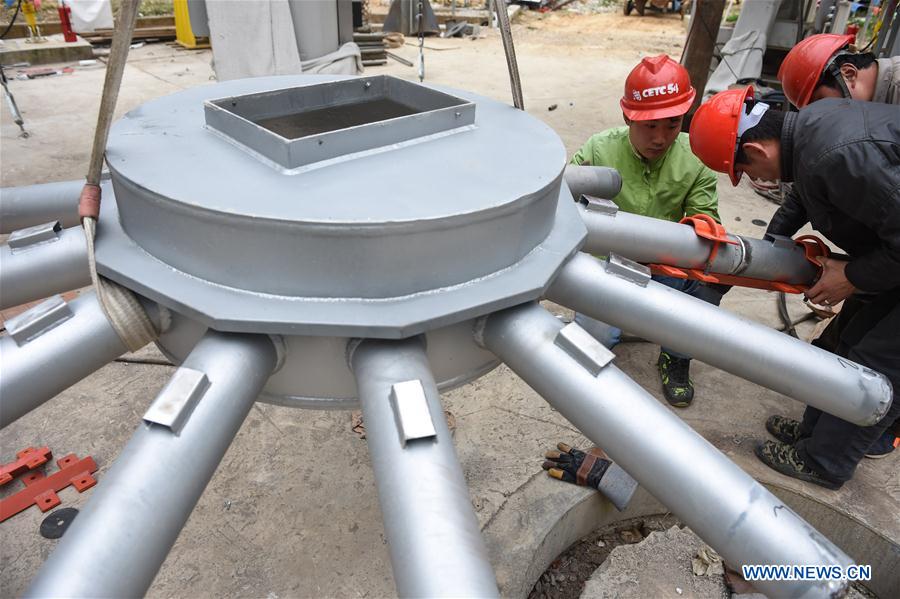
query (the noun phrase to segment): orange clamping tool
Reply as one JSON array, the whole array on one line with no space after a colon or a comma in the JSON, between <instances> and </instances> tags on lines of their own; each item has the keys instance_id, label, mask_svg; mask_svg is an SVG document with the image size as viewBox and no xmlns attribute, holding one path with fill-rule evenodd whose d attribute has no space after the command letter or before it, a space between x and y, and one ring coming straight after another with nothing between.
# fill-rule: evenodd
<instances>
[{"instance_id":1,"label":"orange clamping tool","mask_svg":"<svg viewBox=\"0 0 900 599\"><path fill-rule=\"evenodd\" d=\"M712 241L713 245L704 269L690 269L658 264L649 264L652 273L677 278L698 280L702 282L745 287L767 290L780 291L785 293L802 294L809 286L791 284L782 282L709 272L712 264L722 243L738 245L737 241L729 238L725 228L708 215L696 215L683 218L679 223L692 225L698 237ZM830 253L828 248L822 240L812 235L804 235L793 240L804 248L806 259L821 270L817 257L828 257Z\"/></svg>"},{"instance_id":2,"label":"orange clamping tool","mask_svg":"<svg viewBox=\"0 0 900 599\"><path fill-rule=\"evenodd\" d=\"M703 272L708 275L712 263L717 255L719 248L722 243L726 243L734 245L739 245L739 243L729 237L725 228L712 217L705 214L700 214L682 218L679 224L687 224L693 227L697 236L713 242L713 244Z\"/></svg>"}]
</instances>

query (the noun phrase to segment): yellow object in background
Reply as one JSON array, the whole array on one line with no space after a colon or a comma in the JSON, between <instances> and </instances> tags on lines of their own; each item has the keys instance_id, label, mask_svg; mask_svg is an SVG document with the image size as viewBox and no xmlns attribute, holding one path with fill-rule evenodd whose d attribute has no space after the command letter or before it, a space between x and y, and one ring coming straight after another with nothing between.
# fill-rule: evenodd
<instances>
[{"instance_id":1,"label":"yellow object in background","mask_svg":"<svg viewBox=\"0 0 900 599\"><path fill-rule=\"evenodd\" d=\"M188 0L174 0L174 9L176 33L176 42L183 47L190 49L210 48L207 38L196 38L191 27L190 16L188 6Z\"/></svg>"},{"instance_id":2,"label":"yellow object in background","mask_svg":"<svg viewBox=\"0 0 900 599\"><path fill-rule=\"evenodd\" d=\"M27 41L32 43L45 41L45 38L41 34L39 26L37 25L36 10L36 4L39 6L39 2L35 2L34 0L23 0L21 7L22 12L24 15L29 31L30 35Z\"/></svg>"}]
</instances>

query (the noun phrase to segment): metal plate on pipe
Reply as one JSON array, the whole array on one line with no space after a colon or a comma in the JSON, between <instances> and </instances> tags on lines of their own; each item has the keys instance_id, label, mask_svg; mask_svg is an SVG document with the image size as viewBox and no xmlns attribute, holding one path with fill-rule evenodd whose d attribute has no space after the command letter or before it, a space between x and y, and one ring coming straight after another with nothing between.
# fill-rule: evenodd
<instances>
[{"instance_id":1,"label":"metal plate on pipe","mask_svg":"<svg viewBox=\"0 0 900 599\"><path fill-rule=\"evenodd\" d=\"M433 438L437 435L429 408L424 389L420 380L410 380L391 385L390 400L401 445L405 448L410 441L424 439Z\"/></svg>"},{"instance_id":2,"label":"metal plate on pipe","mask_svg":"<svg viewBox=\"0 0 900 599\"><path fill-rule=\"evenodd\" d=\"M614 360L615 354L587 332L586 330L573 321L560 329L555 339L555 344L562 349L594 376L598 375L604 367Z\"/></svg>"},{"instance_id":3,"label":"metal plate on pipe","mask_svg":"<svg viewBox=\"0 0 900 599\"><path fill-rule=\"evenodd\" d=\"M205 373L190 368L180 367L174 374L150 406L143 418L147 422L161 425L170 429L175 435L179 434L200 399L209 387L209 381Z\"/></svg>"},{"instance_id":4,"label":"metal plate on pipe","mask_svg":"<svg viewBox=\"0 0 900 599\"><path fill-rule=\"evenodd\" d=\"M613 216L615 216L619 210L617 205L613 201L592 196L583 193L580 198L579 203L585 207L588 210L602 214Z\"/></svg>"},{"instance_id":5,"label":"metal plate on pipe","mask_svg":"<svg viewBox=\"0 0 900 599\"><path fill-rule=\"evenodd\" d=\"M56 295L24 312L6 321L6 329L17 345L21 346L38 337L45 332L61 324L72 317L73 313L71 309L61 296Z\"/></svg>"},{"instance_id":6,"label":"metal plate on pipe","mask_svg":"<svg viewBox=\"0 0 900 599\"><path fill-rule=\"evenodd\" d=\"M610 274L637 284L645 288L651 279L651 270L646 266L634 261L615 254L610 254L607 260L606 267L606 271Z\"/></svg>"},{"instance_id":7,"label":"metal plate on pipe","mask_svg":"<svg viewBox=\"0 0 900 599\"><path fill-rule=\"evenodd\" d=\"M52 221L12 232L9 236L7 242L11 252L15 254L21 251L29 249L34 245L57 241L62 228L59 221Z\"/></svg>"}]
</instances>

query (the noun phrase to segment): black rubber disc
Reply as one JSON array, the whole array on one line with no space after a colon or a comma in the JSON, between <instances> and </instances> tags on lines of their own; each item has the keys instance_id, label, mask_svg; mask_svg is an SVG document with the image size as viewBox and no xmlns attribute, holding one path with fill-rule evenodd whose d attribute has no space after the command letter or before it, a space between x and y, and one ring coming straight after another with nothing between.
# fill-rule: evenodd
<instances>
[{"instance_id":1,"label":"black rubber disc","mask_svg":"<svg viewBox=\"0 0 900 599\"><path fill-rule=\"evenodd\" d=\"M47 539L56 539L61 538L78 513L77 508L68 507L57 510L48 515L42 522L40 526L40 534Z\"/></svg>"}]
</instances>

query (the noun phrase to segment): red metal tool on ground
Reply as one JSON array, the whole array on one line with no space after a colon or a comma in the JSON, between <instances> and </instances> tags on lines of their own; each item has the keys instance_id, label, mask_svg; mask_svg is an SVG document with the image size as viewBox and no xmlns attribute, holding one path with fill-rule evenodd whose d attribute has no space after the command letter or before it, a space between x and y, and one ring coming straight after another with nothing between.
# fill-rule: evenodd
<instances>
[{"instance_id":1,"label":"red metal tool on ground","mask_svg":"<svg viewBox=\"0 0 900 599\"><path fill-rule=\"evenodd\" d=\"M45 512L62 503L56 493L71 484L78 492L82 492L96 484L96 480L91 474L97 470L97 466L92 457L86 457L79 460L75 454L70 454L56 461L60 470L46 477L41 472L33 472L26 475L22 479L26 488L0 501L0 523L5 520L28 508L32 505L37 505L41 511Z\"/></svg>"},{"instance_id":2,"label":"red metal tool on ground","mask_svg":"<svg viewBox=\"0 0 900 599\"><path fill-rule=\"evenodd\" d=\"M10 463L0 466L0 486L4 485L13 480L13 478L25 472L39 467L46 463L52 455L51 450L46 446L38 448L29 447L20 451L16 454L17 459Z\"/></svg>"}]
</instances>

